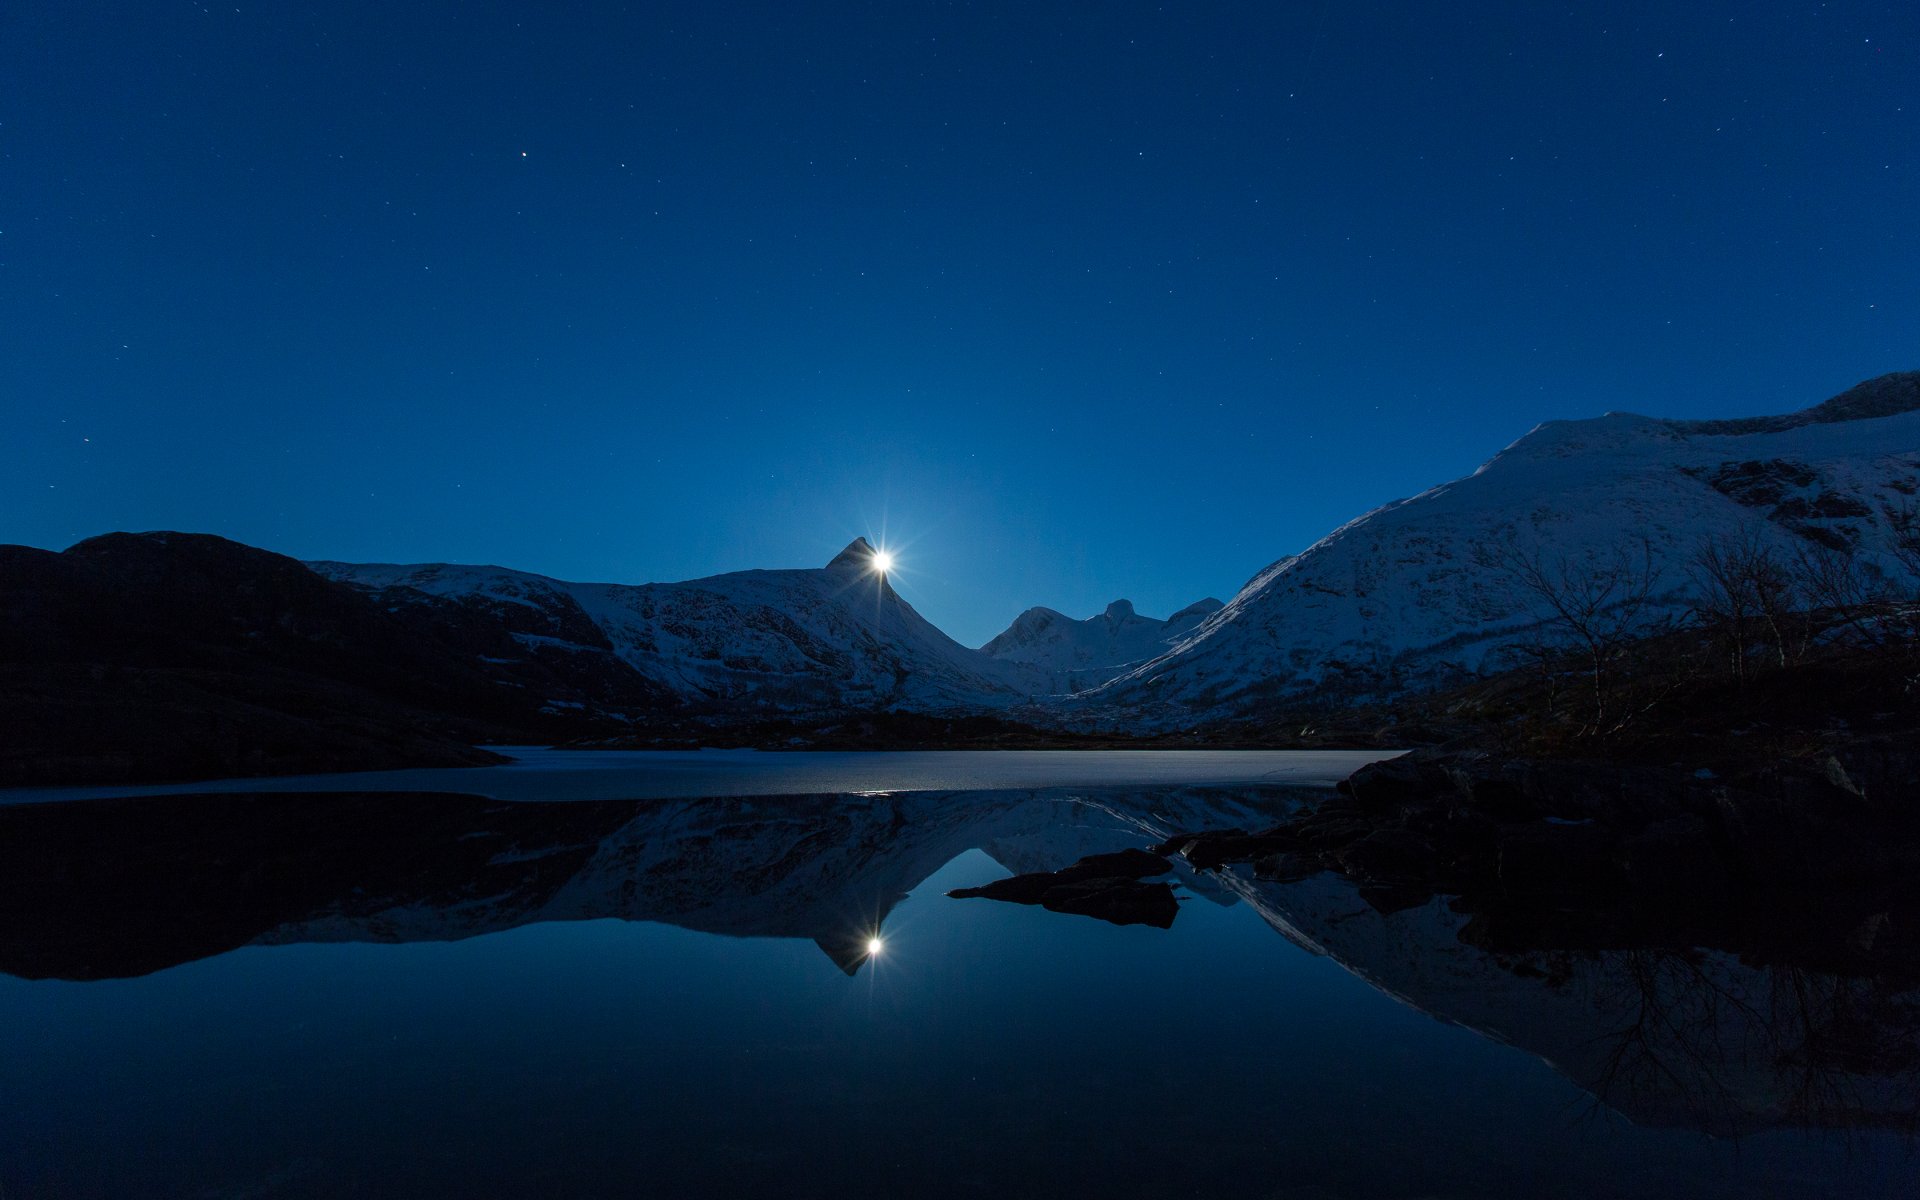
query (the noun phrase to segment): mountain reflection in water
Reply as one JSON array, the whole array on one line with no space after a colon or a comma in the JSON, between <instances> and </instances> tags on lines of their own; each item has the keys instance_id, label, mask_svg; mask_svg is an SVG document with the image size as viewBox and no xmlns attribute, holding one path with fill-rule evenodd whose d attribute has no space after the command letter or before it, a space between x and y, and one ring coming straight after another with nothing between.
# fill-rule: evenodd
<instances>
[{"instance_id":1,"label":"mountain reflection in water","mask_svg":"<svg viewBox=\"0 0 1920 1200\"><path fill-rule=\"evenodd\" d=\"M1310 794L1290 787L1226 787L955 792L529 803L444 794L342 793L234 794L53 803L0 808L0 971L29 980L97 981L141 976L250 945L449 942L536 923L616 918L732 937L810 939L848 976L876 963L871 947L883 934L892 970L891 914L922 881L974 849L1012 873L1055 871L1088 856L1150 846L1177 830L1266 827ZM1258 880L1246 867L1199 873L1175 856L1170 878L1183 904L1243 905L1280 934L1413 1008L1540 1057L1607 1108L1639 1124L1737 1135L1774 1127L1912 1131L1920 1108L1920 971L1851 975L1778 958L1752 963L1724 950L1479 948L1459 936L1468 919L1442 898L1395 911L1370 904L1353 885L1330 873L1287 884ZM1126 931L1140 938L1182 938L1180 925ZM1115 1044L1116 1062L1153 1049ZM1257 1042L1242 1048L1250 1064L1263 1057ZM1194 1033L1168 1028L1170 1047Z\"/></svg>"},{"instance_id":2,"label":"mountain reflection in water","mask_svg":"<svg viewBox=\"0 0 1920 1200\"><path fill-rule=\"evenodd\" d=\"M543 921L613 918L662 922L709 934L809 938L851 975L895 904L943 864L976 847L1013 872L1048 868L1091 853L1134 846L1192 822L1263 823L1297 802L1302 789L1276 788L938 792L527 803L451 794L275 793L153 797L0 807L0 971L28 978L96 979L135 976L246 945L344 941L401 942L464 938ZM1204 879L1188 881L1205 894L1220 890Z\"/></svg>"}]
</instances>

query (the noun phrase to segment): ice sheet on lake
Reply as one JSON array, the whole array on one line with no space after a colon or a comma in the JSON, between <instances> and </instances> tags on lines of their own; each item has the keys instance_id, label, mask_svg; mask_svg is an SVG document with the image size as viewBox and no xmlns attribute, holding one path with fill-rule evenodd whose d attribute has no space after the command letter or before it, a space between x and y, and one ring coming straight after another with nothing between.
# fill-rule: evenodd
<instances>
[{"instance_id":1,"label":"ice sheet on lake","mask_svg":"<svg viewBox=\"0 0 1920 1200\"><path fill-rule=\"evenodd\" d=\"M1242 751L1208 750L1130 751L1033 751L767 752L744 750L672 751L573 751L528 747L493 747L516 761L496 767L415 769L191 782L159 785L0 789L0 804L204 792L319 791L458 791L511 800L661 799L705 796L1180 785L1280 784L1329 787L1367 763L1396 755L1390 751Z\"/></svg>"}]
</instances>

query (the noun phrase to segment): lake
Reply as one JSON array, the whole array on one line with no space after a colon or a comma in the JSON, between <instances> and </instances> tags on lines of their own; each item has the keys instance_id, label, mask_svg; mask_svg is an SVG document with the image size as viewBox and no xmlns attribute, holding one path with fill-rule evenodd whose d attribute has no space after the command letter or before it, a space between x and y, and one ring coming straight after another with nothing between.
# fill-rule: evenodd
<instances>
[{"instance_id":1,"label":"lake","mask_svg":"<svg viewBox=\"0 0 1920 1200\"><path fill-rule=\"evenodd\" d=\"M1286 884L1174 865L1178 913L1166 929L944 893L1189 831L1270 824L1373 755L529 755L512 767L0 796L0 835L0 1176L6 1197L1221 1195L1292 1198L1915 1196L1920 1000L1914 981L1843 978L1800 964L1632 948L1577 954L1476 950L1443 900L1383 911L1333 874Z\"/></svg>"}]
</instances>

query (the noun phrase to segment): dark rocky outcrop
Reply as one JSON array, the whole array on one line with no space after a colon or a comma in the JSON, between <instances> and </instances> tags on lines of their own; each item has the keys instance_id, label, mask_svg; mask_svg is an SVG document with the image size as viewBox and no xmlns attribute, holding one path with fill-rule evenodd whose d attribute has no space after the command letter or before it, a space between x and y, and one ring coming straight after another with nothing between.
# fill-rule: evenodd
<instances>
[{"instance_id":1,"label":"dark rocky outcrop","mask_svg":"<svg viewBox=\"0 0 1920 1200\"><path fill-rule=\"evenodd\" d=\"M1807 925L1849 929L1886 903L1920 888L1920 811L1912 789L1920 750L1869 742L1821 763L1782 764L1735 779L1653 766L1546 760L1508 760L1477 752L1419 752L1362 768L1325 801L1274 828L1252 834L1230 829L1175 836L1160 847L1202 869L1249 863L1258 878L1286 883L1330 870L1361 884L1361 896L1386 912L1444 894L1476 917L1464 935L1492 945L1561 942L1577 947L1662 942L1753 945L1756 929Z\"/></svg>"},{"instance_id":2,"label":"dark rocky outcrop","mask_svg":"<svg viewBox=\"0 0 1920 1200\"><path fill-rule=\"evenodd\" d=\"M58 553L19 546L0 546L0 774L0 786L95 782L130 782L417 766L476 765L501 760L472 746L479 741L555 741L605 727L592 713L607 704L645 713L663 705L661 690L609 656L548 658L523 653L507 616L422 595L378 603L358 590L324 579L296 560L204 534L105 534Z\"/></svg>"},{"instance_id":3,"label":"dark rocky outcrop","mask_svg":"<svg viewBox=\"0 0 1920 1200\"><path fill-rule=\"evenodd\" d=\"M1171 872L1173 864L1161 855L1131 849L1113 853L1088 856L1061 870L1018 875L979 887L952 890L946 894L952 898L984 898L1045 907L1052 911L1090 916L1118 925L1144 924L1169 929L1177 913L1179 904L1168 884L1141 881Z\"/></svg>"}]
</instances>

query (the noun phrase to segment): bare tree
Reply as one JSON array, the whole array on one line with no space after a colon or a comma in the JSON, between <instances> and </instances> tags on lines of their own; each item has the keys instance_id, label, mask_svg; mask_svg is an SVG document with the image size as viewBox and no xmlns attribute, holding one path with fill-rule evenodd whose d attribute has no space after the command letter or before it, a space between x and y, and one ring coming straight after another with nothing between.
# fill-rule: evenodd
<instances>
[{"instance_id":1,"label":"bare tree","mask_svg":"<svg viewBox=\"0 0 1920 1200\"><path fill-rule=\"evenodd\" d=\"M1808 542L1797 549L1794 567L1797 588L1821 626L1827 632L1843 630L1859 643L1876 648L1886 646L1894 632L1887 618L1897 594L1884 578L1867 570L1856 545L1851 541L1840 547Z\"/></svg>"},{"instance_id":2,"label":"bare tree","mask_svg":"<svg viewBox=\"0 0 1920 1200\"><path fill-rule=\"evenodd\" d=\"M1694 607L1702 624L1725 641L1734 678L1744 681L1750 676L1752 652L1763 647L1771 649L1771 658L1782 668L1803 655L1810 637L1795 576L1786 557L1749 527L1729 536L1703 541L1695 552L1689 570L1695 589Z\"/></svg>"},{"instance_id":3,"label":"bare tree","mask_svg":"<svg viewBox=\"0 0 1920 1200\"><path fill-rule=\"evenodd\" d=\"M1656 631L1653 617L1662 573L1647 538L1631 544L1577 558L1551 557L1539 549L1524 549L1513 542L1480 548L1476 562L1500 573L1526 596L1541 619L1541 630L1548 640L1534 650L1538 657L1543 646L1556 645L1579 661L1587 678L1589 713L1582 735L1611 731L1619 726L1614 701L1618 669L1629 644Z\"/></svg>"},{"instance_id":4,"label":"bare tree","mask_svg":"<svg viewBox=\"0 0 1920 1200\"><path fill-rule=\"evenodd\" d=\"M1912 499L1905 499L1897 506L1884 511L1893 533L1892 556L1905 575L1903 602L1895 604L1888 617L1902 637L1910 654L1920 649L1920 512Z\"/></svg>"},{"instance_id":5,"label":"bare tree","mask_svg":"<svg viewBox=\"0 0 1920 1200\"><path fill-rule=\"evenodd\" d=\"M1546 637L1529 637L1504 647L1504 659L1538 673L1541 688L1543 708L1549 713L1557 711L1559 706L1563 661L1565 657L1565 650Z\"/></svg>"},{"instance_id":6,"label":"bare tree","mask_svg":"<svg viewBox=\"0 0 1920 1200\"><path fill-rule=\"evenodd\" d=\"M1892 550L1893 555L1908 577L1909 591L1920 590L1920 512L1912 499L1903 499L1899 504L1890 506L1883 510L1894 536Z\"/></svg>"},{"instance_id":7,"label":"bare tree","mask_svg":"<svg viewBox=\"0 0 1920 1200\"><path fill-rule=\"evenodd\" d=\"M1700 545L1688 570L1694 582L1694 610L1698 621L1725 645L1730 671L1736 679L1744 682L1748 675L1753 631L1756 616L1754 600L1731 556L1710 542Z\"/></svg>"},{"instance_id":8,"label":"bare tree","mask_svg":"<svg viewBox=\"0 0 1920 1200\"><path fill-rule=\"evenodd\" d=\"M1911 667L1920 659L1920 512L1912 499L1904 499L1896 505L1889 506L1883 510L1893 535L1890 555L1904 577L1887 608L1884 623L1896 647ZM1920 671L1909 675L1906 686L1910 693L1920 688Z\"/></svg>"}]
</instances>

